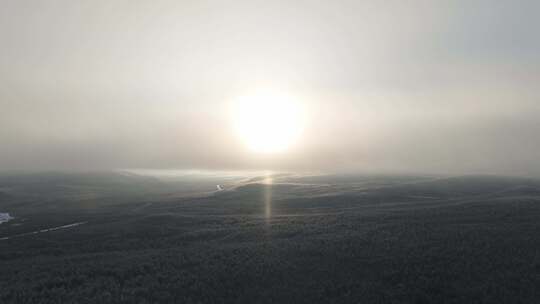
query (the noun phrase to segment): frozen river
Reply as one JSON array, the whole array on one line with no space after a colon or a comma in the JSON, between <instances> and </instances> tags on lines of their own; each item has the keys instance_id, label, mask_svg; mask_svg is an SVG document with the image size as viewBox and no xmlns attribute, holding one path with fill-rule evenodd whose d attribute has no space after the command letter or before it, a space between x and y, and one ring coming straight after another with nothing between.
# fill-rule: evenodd
<instances>
[{"instance_id":1,"label":"frozen river","mask_svg":"<svg viewBox=\"0 0 540 304\"><path fill-rule=\"evenodd\" d=\"M64 229L66 229L79 226L80 225L86 224L88 222L76 222L78 223L74 223L55 227L43 229L25 233L4 237L0 237L0 241L6 240L17 237L21 237L31 235L48 232Z\"/></svg>"}]
</instances>

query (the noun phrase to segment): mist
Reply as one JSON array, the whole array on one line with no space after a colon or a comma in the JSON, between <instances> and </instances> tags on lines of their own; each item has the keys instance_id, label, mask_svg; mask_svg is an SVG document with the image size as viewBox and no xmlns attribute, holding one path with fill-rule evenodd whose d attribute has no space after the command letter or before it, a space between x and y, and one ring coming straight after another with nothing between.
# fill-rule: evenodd
<instances>
[{"instance_id":1,"label":"mist","mask_svg":"<svg viewBox=\"0 0 540 304\"><path fill-rule=\"evenodd\" d=\"M0 9L0 170L99 169L141 168L156 169L258 169L321 171L356 171L363 172L539 175L537 156L540 151L539 123L540 38L536 33L540 25L536 14L540 8L539 1L406 1L295 1L91 1L1 1ZM306 105L307 122L301 138L285 152L269 155L252 154L232 131L229 112L230 104L235 97L257 89L281 91L293 95Z\"/></svg>"}]
</instances>

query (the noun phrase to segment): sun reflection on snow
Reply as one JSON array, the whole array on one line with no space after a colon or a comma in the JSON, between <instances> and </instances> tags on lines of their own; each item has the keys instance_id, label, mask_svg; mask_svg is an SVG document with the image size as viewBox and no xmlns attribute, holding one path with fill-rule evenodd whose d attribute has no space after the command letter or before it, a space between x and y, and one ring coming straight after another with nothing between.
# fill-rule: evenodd
<instances>
[{"instance_id":1,"label":"sun reflection on snow","mask_svg":"<svg viewBox=\"0 0 540 304\"><path fill-rule=\"evenodd\" d=\"M264 180L263 184L265 185L263 193L264 204L265 210L265 218L267 222L268 223L272 215L272 189L273 179L271 175L267 174L266 178Z\"/></svg>"}]
</instances>

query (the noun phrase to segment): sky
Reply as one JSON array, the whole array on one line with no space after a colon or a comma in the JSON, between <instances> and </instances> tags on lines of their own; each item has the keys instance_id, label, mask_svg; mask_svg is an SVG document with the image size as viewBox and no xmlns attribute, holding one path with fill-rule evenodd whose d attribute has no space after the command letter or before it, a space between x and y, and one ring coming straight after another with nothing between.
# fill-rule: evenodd
<instances>
[{"instance_id":1,"label":"sky","mask_svg":"<svg viewBox=\"0 0 540 304\"><path fill-rule=\"evenodd\" d=\"M405 173L540 175L540 17L540 0L327 1L232 0L226 1L88 1L60 0L52 1L0 0L0 170L103 169L136 168L161 169L252 169ZM270 154L253 153L235 136L230 116L231 103L235 98L257 90L281 92L301 101L307 118L301 135L285 152Z\"/></svg>"}]
</instances>

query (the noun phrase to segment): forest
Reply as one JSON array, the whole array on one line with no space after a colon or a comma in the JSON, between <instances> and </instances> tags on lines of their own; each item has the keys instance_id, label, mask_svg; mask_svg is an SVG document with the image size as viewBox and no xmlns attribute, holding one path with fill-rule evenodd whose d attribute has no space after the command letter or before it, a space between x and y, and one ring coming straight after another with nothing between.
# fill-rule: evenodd
<instances>
[{"instance_id":1,"label":"forest","mask_svg":"<svg viewBox=\"0 0 540 304\"><path fill-rule=\"evenodd\" d=\"M213 192L216 180L200 180L200 188L211 192L182 195L187 181L166 181L155 178L113 173L92 173L73 175L51 173L47 175L6 175L1 177L0 212L9 212L14 219L0 225L0 237L11 237L0 241L0 303L535 303L540 296L540 180L490 176L442 177L392 176L310 176L276 175L269 184L262 177L223 181L225 190ZM39 233L26 233L81 222L76 226Z\"/></svg>"}]
</instances>

